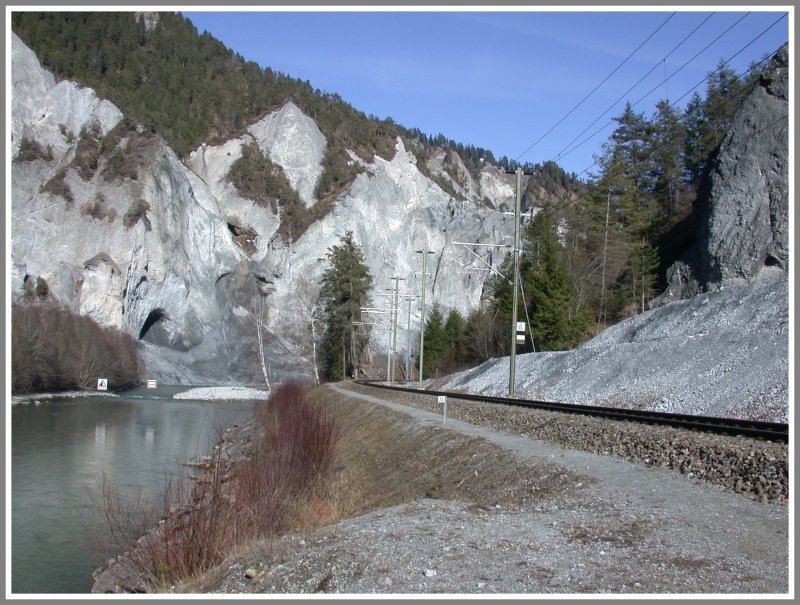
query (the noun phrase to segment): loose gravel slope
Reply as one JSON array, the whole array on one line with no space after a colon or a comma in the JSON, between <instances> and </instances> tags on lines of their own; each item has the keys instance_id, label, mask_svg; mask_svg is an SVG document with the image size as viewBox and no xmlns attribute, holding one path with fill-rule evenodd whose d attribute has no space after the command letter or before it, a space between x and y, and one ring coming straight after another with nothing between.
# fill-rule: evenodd
<instances>
[{"instance_id":1,"label":"loose gravel slope","mask_svg":"<svg viewBox=\"0 0 800 605\"><path fill-rule=\"evenodd\" d=\"M784 422L789 419L789 315L788 282L784 281L730 287L721 292L702 294L688 300L677 301L630 318L607 329L577 349L563 352L530 353L516 356L516 396L523 398L701 415ZM491 360L476 368L458 373L436 381L436 388L488 395L507 396L509 358Z\"/></svg>"}]
</instances>

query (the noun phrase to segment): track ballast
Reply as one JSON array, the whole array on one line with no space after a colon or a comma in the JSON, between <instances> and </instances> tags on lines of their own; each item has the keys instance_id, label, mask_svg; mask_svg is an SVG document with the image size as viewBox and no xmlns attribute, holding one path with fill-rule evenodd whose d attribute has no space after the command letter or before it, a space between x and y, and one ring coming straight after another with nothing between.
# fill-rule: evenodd
<instances>
[{"instance_id":1,"label":"track ballast","mask_svg":"<svg viewBox=\"0 0 800 605\"><path fill-rule=\"evenodd\" d=\"M789 443L789 424L761 421L681 414L578 404L477 395L458 392L437 391L406 387L371 381L357 380L356 383L364 386L435 397L444 396L455 399L532 408L552 411L601 417L616 420L683 428L723 435L734 435Z\"/></svg>"}]
</instances>

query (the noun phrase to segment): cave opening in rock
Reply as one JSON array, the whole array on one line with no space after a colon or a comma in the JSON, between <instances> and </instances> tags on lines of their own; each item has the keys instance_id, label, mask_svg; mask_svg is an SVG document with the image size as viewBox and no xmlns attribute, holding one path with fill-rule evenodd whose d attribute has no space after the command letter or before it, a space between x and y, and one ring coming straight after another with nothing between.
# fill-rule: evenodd
<instances>
[{"instance_id":1,"label":"cave opening in rock","mask_svg":"<svg viewBox=\"0 0 800 605\"><path fill-rule=\"evenodd\" d=\"M151 328L157 323L163 319L169 319L166 311L160 308L155 308L150 312L143 325L140 331L139 340L143 339Z\"/></svg>"}]
</instances>

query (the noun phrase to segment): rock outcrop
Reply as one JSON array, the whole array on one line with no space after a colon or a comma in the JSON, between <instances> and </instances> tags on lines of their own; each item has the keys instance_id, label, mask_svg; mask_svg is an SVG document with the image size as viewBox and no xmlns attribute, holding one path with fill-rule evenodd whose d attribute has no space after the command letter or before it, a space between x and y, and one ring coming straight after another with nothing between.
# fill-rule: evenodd
<instances>
[{"instance_id":1,"label":"rock outcrop","mask_svg":"<svg viewBox=\"0 0 800 605\"><path fill-rule=\"evenodd\" d=\"M729 285L787 278L789 267L789 175L788 134L789 60L788 47L784 46L776 54L761 76L759 83L740 108L729 131L720 147L709 176L708 195L700 198L700 204L695 245L668 270L668 286L664 294L654 301L654 306L675 300L688 298L703 292L715 291Z\"/></svg>"},{"instance_id":2,"label":"rock outcrop","mask_svg":"<svg viewBox=\"0 0 800 605\"><path fill-rule=\"evenodd\" d=\"M249 127L244 135L217 146L204 145L182 160L158 137L138 129L126 133L108 150L109 132L123 120L116 106L71 82L56 82L19 38L12 33L12 142L12 292L20 296L25 275L45 279L54 298L105 325L117 326L139 339L150 376L166 383L250 383L263 381L256 346L255 313L266 299L265 355L273 380L314 376L313 318L326 251L348 230L353 231L375 280L375 293L381 293L402 277L402 294L420 293L422 285L420 249L429 248L427 296L466 314L480 299L486 277L471 253L453 242L508 243L513 233L513 221L503 213L511 186L508 177L487 166L477 184L467 172L460 172L465 200L455 200L418 169L414 155L399 138L392 158L353 158L363 171L333 204L333 209L292 243L280 237L280 212L243 197L226 177L245 146L253 143L279 167L308 208L315 204L314 193L327 143L313 120L290 102ZM400 355L416 342L420 321L413 309L408 333L405 304L399 319L397 341ZM385 315L383 324L373 330L373 352L388 349ZM109 169L115 154L131 163L122 172ZM503 254L481 250L487 263L497 267ZM375 294L374 306L388 307L389 300ZM457 156L450 162L464 168ZM20 155L23 138L28 151ZM445 171L433 173L445 180Z\"/></svg>"}]
</instances>

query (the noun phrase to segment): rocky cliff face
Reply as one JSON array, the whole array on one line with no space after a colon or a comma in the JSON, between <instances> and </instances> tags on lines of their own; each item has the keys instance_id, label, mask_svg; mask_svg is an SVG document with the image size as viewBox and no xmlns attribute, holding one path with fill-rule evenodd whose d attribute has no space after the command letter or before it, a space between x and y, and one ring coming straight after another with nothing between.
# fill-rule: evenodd
<instances>
[{"instance_id":1,"label":"rocky cliff face","mask_svg":"<svg viewBox=\"0 0 800 605\"><path fill-rule=\"evenodd\" d=\"M12 33L12 292L19 297L26 278L44 277L54 298L102 323L128 331L140 340L150 376L171 383L257 382L262 380L256 351L255 322L260 302L266 301L266 353L273 379L313 375L312 318L327 250L347 230L353 231L375 279L375 306L389 307L382 295L400 276L402 294L420 294L422 285L420 248L429 248L426 297L466 313L479 302L486 273L468 269L477 267L470 252L453 242L507 243L513 233L513 221L502 213L514 191L506 176L487 166L477 184L466 171L459 186L467 201L457 201L419 171L415 157L398 138L393 158L352 158L364 169L326 217L311 226L296 242L285 242L278 234L280 215L244 197L225 179L231 165L252 141L283 171L307 207L314 204L313 191L321 173L326 141L314 122L291 103L251 125L244 136L214 147L203 145L182 162L161 139L135 128L117 140L106 135L124 119L117 107L71 82L56 82L21 41ZM387 349L388 329L375 327L372 346L378 351ZM397 340L401 355L407 341L405 312L401 312ZM411 330L416 339L420 319L412 304ZM483 252L488 263L498 265L502 254ZM120 158L133 163L120 170Z\"/></svg>"},{"instance_id":2,"label":"rocky cliff face","mask_svg":"<svg viewBox=\"0 0 800 605\"><path fill-rule=\"evenodd\" d=\"M668 272L668 288L654 305L693 296L701 292L715 291L729 285L787 278L789 267L789 232L788 209L789 204L788 105L789 90L788 47L783 47L762 74L759 84L742 105L720 148L710 172L708 194L702 197L703 205L697 221L696 243Z\"/></svg>"}]
</instances>

